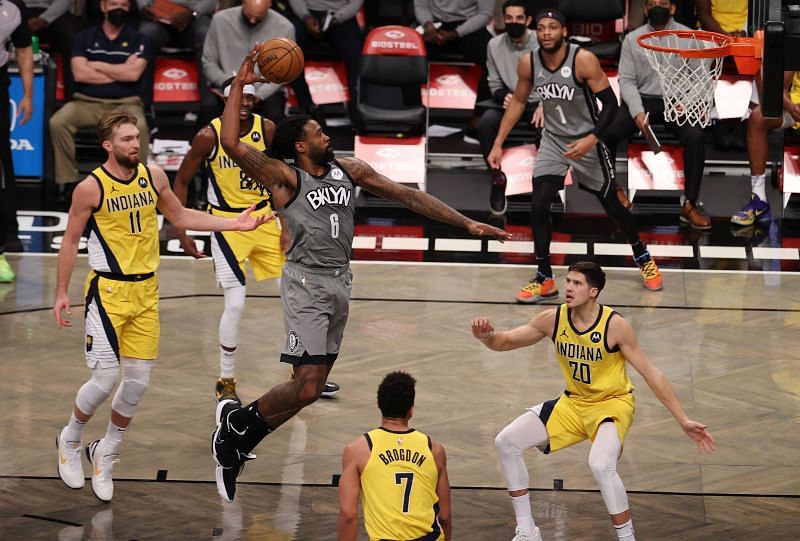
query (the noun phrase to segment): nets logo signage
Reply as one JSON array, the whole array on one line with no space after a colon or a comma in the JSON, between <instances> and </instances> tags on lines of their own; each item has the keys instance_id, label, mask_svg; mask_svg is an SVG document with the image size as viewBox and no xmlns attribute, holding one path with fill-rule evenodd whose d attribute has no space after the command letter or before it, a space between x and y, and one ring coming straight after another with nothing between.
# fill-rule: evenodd
<instances>
[{"instance_id":1,"label":"nets logo signage","mask_svg":"<svg viewBox=\"0 0 800 541\"><path fill-rule=\"evenodd\" d=\"M9 88L10 136L10 143L15 172L18 177L41 178L43 174L44 152L44 123L45 119L44 104L45 87L43 74L38 74L34 76L33 90L34 94L33 113L27 123L21 124L22 117L17 118L20 104L24 94L19 74L13 73L9 74L11 81Z\"/></svg>"}]
</instances>

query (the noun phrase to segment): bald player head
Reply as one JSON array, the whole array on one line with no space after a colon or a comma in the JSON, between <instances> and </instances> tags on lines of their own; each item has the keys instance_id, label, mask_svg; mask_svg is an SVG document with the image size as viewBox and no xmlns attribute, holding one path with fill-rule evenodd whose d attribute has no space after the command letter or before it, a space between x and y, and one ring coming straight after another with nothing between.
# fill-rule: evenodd
<instances>
[{"instance_id":1,"label":"bald player head","mask_svg":"<svg viewBox=\"0 0 800 541\"><path fill-rule=\"evenodd\" d=\"M255 26L265 19L272 4L272 0L243 0L242 7L242 15L246 22L250 26Z\"/></svg>"}]
</instances>

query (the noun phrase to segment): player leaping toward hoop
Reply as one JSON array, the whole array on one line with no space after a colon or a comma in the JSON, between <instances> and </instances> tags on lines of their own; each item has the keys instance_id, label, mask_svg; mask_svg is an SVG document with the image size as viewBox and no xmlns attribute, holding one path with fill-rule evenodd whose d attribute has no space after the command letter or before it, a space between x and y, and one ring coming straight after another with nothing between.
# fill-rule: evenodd
<instances>
[{"instance_id":1,"label":"player leaping toward hoop","mask_svg":"<svg viewBox=\"0 0 800 541\"><path fill-rule=\"evenodd\" d=\"M511 129L520 118L531 92L536 89L541 98L544 117L544 128L535 166L532 202L532 225L538 273L517 295L517 302L534 303L559 295L550 261L550 246L552 231L549 209L559 189L563 188L568 169L572 168L573 177L581 187L595 195L608 215L614 219L623 231L632 247L634 259L641 271L645 287L651 290L661 290L663 277L638 234L632 215L620 202L613 188L615 178L614 159L603 142L618 107L617 99L595 55L588 51L566 41L565 15L555 10L544 10L536 16L536 33L540 48L519 59L517 84L511 102L505 112L492 150L487 159L490 166L498 170L501 164L502 146ZM602 101L602 110L598 115L596 99Z\"/></svg>"},{"instance_id":2,"label":"player leaping toward hoop","mask_svg":"<svg viewBox=\"0 0 800 541\"><path fill-rule=\"evenodd\" d=\"M222 120L221 141L225 151L249 177L263 184L271 193L274 207L288 228L291 244L287 251L281 286L284 319L287 336L281 359L293 366L292 379L267 391L262 397L242 408L232 401L221 401L217 411L218 425L212 437L218 490L223 498L230 500L234 498L237 477L251 450L266 436L318 398L338 354L348 316L352 274L349 268L354 231L355 187L359 186L373 194L393 200L418 213L466 229L474 235L491 237L502 241L510 238L510 234L495 227L469 219L436 198L397 183L378 173L368 163L356 158L335 159L330 140L317 122L306 116L288 117L278 124L267 155L240 141L240 109L244 85L263 80L253 72L257 47L245 59L231 87ZM283 163L284 158L294 159L294 167Z\"/></svg>"}]
</instances>

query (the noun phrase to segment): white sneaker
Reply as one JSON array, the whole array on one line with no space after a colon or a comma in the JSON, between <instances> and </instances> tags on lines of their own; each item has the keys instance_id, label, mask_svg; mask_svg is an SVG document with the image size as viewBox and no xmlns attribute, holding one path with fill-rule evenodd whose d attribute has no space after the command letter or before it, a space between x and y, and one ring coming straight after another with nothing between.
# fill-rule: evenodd
<instances>
[{"instance_id":1,"label":"white sneaker","mask_svg":"<svg viewBox=\"0 0 800 541\"><path fill-rule=\"evenodd\" d=\"M518 526L515 531L515 536L511 541L543 541L538 527L534 527L533 531L524 530Z\"/></svg>"},{"instance_id":2,"label":"white sneaker","mask_svg":"<svg viewBox=\"0 0 800 541\"><path fill-rule=\"evenodd\" d=\"M71 489L82 489L85 483L84 473L82 468L81 455L81 449L82 445L80 441L74 442L63 441L63 436L65 427L57 434L56 443L58 454L58 474L62 481Z\"/></svg>"},{"instance_id":3,"label":"white sneaker","mask_svg":"<svg viewBox=\"0 0 800 541\"><path fill-rule=\"evenodd\" d=\"M86 453L89 460L93 466L92 479L92 488L95 495L98 499L106 503L110 502L113 497L113 481L112 477L113 465L119 461L118 454L100 455L100 439L86 446Z\"/></svg>"}]
</instances>

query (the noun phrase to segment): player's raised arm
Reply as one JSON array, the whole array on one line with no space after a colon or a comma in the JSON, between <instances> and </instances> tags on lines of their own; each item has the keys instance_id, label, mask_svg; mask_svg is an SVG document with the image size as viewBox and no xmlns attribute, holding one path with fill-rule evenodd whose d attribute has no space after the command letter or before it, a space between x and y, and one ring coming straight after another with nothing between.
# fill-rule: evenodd
<instances>
[{"instance_id":1,"label":"player's raised arm","mask_svg":"<svg viewBox=\"0 0 800 541\"><path fill-rule=\"evenodd\" d=\"M292 169L282 161L270 158L263 153L240 141L240 120L239 116L244 85L260 82L265 83L269 81L257 75L254 71L255 60L258 52L258 45L245 58L236 76L231 84L231 88L222 117L220 141L224 150L248 176L263 184L272 192L277 188L286 184L295 185L295 175Z\"/></svg>"},{"instance_id":2,"label":"player's raised arm","mask_svg":"<svg viewBox=\"0 0 800 541\"><path fill-rule=\"evenodd\" d=\"M493 326L487 318L478 317L471 320L471 325L473 336L480 341L488 348L497 351L505 351L517 349L535 344L553 333L555 322L556 309L549 309L539 313L528 323L508 331L495 331Z\"/></svg>"},{"instance_id":3,"label":"player's raised arm","mask_svg":"<svg viewBox=\"0 0 800 541\"><path fill-rule=\"evenodd\" d=\"M686 435L696 442L699 451L712 453L716 447L715 438L707 431L708 426L690 419L683 409L670 383L660 370L651 363L639 345L634 332L628 321L621 317L612 317L609 324L609 343L618 345L625 358L643 378L655 395L670 412L679 424Z\"/></svg>"},{"instance_id":4,"label":"player's raised arm","mask_svg":"<svg viewBox=\"0 0 800 541\"><path fill-rule=\"evenodd\" d=\"M358 158L342 158L339 162L356 184L373 194L395 201L424 216L466 229L472 234L478 236L489 236L501 241L509 240L512 236L504 230L468 218L438 199L420 190L416 190L396 182L375 171L373 167Z\"/></svg>"}]
</instances>

